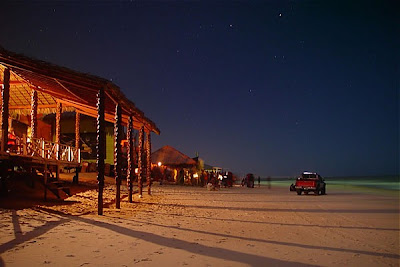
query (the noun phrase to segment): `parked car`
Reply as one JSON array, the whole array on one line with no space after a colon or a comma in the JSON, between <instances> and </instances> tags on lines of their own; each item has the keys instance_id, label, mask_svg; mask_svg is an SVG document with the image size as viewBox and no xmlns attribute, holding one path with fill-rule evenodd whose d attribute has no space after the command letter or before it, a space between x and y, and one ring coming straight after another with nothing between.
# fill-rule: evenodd
<instances>
[{"instance_id":1,"label":"parked car","mask_svg":"<svg viewBox=\"0 0 400 267\"><path fill-rule=\"evenodd\" d=\"M326 193L326 184L324 180L318 173L310 172L303 172L296 180L294 186L295 187L291 186L291 191L296 191L299 196L303 191L305 195L310 192L314 192L316 196L320 194L325 195Z\"/></svg>"}]
</instances>

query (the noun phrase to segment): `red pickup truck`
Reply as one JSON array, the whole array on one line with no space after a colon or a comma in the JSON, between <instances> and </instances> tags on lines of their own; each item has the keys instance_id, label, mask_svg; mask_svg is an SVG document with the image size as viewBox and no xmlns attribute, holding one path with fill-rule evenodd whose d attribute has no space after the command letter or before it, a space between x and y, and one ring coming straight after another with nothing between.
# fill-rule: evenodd
<instances>
[{"instance_id":1,"label":"red pickup truck","mask_svg":"<svg viewBox=\"0 0 400 267\"><path fill-rule=\"evenodd\" d=\"M323 179L319 174L310 172L303 172L300 177L297 178L294 187L294 191L296 191L298 195L301 195L301 193L307 194L311 191L315 193L315 195L319 195L320 194L325 195L326 193L326 184Z\"/></svg>"}]
</instances>

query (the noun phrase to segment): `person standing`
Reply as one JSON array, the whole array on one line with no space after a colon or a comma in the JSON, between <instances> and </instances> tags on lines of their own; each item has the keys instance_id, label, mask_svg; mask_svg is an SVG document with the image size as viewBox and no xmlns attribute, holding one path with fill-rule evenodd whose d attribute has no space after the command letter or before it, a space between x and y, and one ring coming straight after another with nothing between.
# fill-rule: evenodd
<instances>
[{"instance_id":1,"label":"person standing","mask_svg":"<svg viewBox=\"0 0 400 267\"><path fill-rule=\"evenodd\" d=\"M261 180L260 176L258 176L258 187L260 187L260 184Z\"/></svg>"}]
</instances>

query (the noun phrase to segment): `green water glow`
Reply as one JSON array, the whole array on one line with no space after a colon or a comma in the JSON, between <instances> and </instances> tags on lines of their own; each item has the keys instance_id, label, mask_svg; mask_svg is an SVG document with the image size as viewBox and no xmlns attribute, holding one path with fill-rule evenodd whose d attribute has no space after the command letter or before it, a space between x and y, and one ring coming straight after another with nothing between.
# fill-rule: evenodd
<instances>
[{"instance_id":1,"label":"green water glow","mask_svg":"<svg viewBox=\"0 0 400 267\"><path fill-rule=\"evenodd\" d=\"M359 176L355 177L324 177L327 186L344 187L356 187L361 188L380 189L389 190L400 191L400 176ZM271 177L271 185L280 186L289 186L293 183L295 183L296 177L288 178L277 178ZM261 179L261 185L268 185L268 182L266 178Z\"/></svg>"}]
</instances>

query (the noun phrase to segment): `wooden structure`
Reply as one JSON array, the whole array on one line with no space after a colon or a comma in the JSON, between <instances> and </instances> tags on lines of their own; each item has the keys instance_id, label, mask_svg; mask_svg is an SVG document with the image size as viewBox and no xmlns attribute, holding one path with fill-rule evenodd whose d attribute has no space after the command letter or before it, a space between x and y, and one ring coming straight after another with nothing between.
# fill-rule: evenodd
<instances>
[{"instance_id":1,"label":"wooden structure","mask_svg":"<svg viewBox=\"0 0 400 267\"><path fill-rule=\"evenodd\" d=\"M145 132L150 143L150 132L160 134L159 128L149 119L120 91L119 87L108 80L95 76L78 72L8 51L0 46L1 131L0 136L1 149L0 154L0 160L12 167L17 161L25 164L38 166L42 169L46 186L46 177L50 166L55 166L57 170L63 166L78 167L80 163L79 143L80 127L80 113L97 118L97 162L99 191L98 200L98 215L103 214L102 196L104 184L105 134L105 121L115 123L115 158L117 194L121 183L121 151L120 142L123 124L129 127L131 140L133 128L140 130L142 141L139 159L140 181L145 177L148 166L144 166L145 158L144 144ZM76 111L76 147L60 144L60 119L63 111ZM38 117L50 113L56 113L56 130L55 141L47 140L38 136ZM10 118L18 119L21 115L29 118L29 130L26 136L20 136L16 137L15 145L11 151L8 147L10 130L9 122ZM133 160L133 153L128 153L128 171L129 175L128 186L131 192L134 170L132 170ZM2 182L7 174L7 169L3 168L1 172ZM119 208L119 194L117 197L117 208ZM141 182L139 188L141 193ZM151 164L148 160L147 165Z\"/></svg>"},{"instance_id":2,"label":"wooden structure","mask_svg":"<svg viewBox=\"0 0 400 267\"><path fill-rule=\"evenodd\" d=\"M179 183L183 184L185 179L183 173L187 173L192 174L197 165L197 162L191 158L170 146L164 146L151 154L151 161L154 166L162 166L174 170L175 175L174 176L175 183Z\"/></svg>"},{"instance_id":3,"label":"wooden structure","mask_svg":"<svg viewBox=\"0 0 400 267\"><path fill-rule=\"evenodd\" d=\"M154 164L158 164L158 162L162 162L162 165L174 168L191 168L196 166L197 162L191 158L179 151L172 147L167 145L168 146L164 146L151 154L151 162Z\"/></svg>"}]
</instances>

